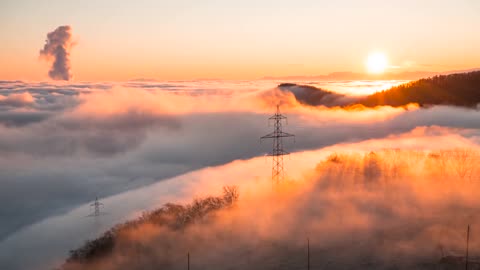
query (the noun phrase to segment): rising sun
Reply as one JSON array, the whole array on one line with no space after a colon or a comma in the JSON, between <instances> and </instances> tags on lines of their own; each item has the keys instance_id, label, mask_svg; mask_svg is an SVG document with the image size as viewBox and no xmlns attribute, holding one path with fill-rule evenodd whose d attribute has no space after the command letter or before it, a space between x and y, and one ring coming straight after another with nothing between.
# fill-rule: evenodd
<instances>
[{"instance_id":1,"label":"rising sun","mask_svg":"<svg viewBox=\"0 0 480 270\"><path fill-rule=\"evenodd\" d=\"M388 65L388 61L386 56L385 55L385 54L378 52L374 52L376 53L371 53L368 57L366 62L366 66L369 73L373 73L377 74L385 72L386 69Z\"/></svg>"}]
</instances>

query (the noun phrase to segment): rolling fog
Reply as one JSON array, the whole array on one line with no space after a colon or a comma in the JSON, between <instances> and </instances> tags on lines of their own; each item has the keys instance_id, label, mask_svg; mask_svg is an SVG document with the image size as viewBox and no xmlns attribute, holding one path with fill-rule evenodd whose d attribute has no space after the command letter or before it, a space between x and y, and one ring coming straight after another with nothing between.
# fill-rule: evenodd
<instances>
[{"instance_id":1,"label":"rolling fog","mask_svg":"<svg viewBox=\"0 0 480 270\"><path fill-rule=\"evenodd\" d=\"M479 111L443 106L421 109L414 105L403 108L384 107L347 109L303 106L297 102L292 94L280 92L274 89L278 82L269 81L219 82L215 81L183 82L74 83L62 84L14 82L2 81L0 85L0 171L2 186L0 193L0 260L18 269L35 262L42 266L62 262L69 250L79 246L85 239L92 238L116 223L136 216L144 210L160 206L169 201L189 202L193 197L218 193L226 182L241 186L241 200L237 210L231 213L232 222L242 224L248 215L265 216L257 223L266 230L271 230L269 220L284 220L291 207L307 208L297 196L309 198L320 205L335 192L315 184L328 182L321 172L311 172L333 149L349 152L357 149L367 153L375 149L396 148L417 150L472 148L478 144ZM265 200L273 195L268 193L269 161L264 158L250 159L267 153L272 145L268 142L260 143L258 138L271 131L266 119L272 114L272 107L280 101L283 111L289 118L288 132L296 134L296 142L286 141L285 146L291 153L330 147L301 160L295 155L286 160L288 171L300 183L292 188L292 195L279 198L283 203L258 209L259 213L247 212L249 200ZM350 220L355 224L376 213L373 209L358 213L355 209L363 196L373 199L366 204L378 205L382 212L389 212L380 207L388 204L377 193L363 187L356 193L357 185L351 185L341 172L341 181L345 181L344 195L352 198L351 204L337 214L345 216L352 210L359 220ZM434 203L413 191L418 187L412 179L423 178L426 171L408 172L408 185L394 187L410 190L404 194L427 204ZM97 195L103 201L109 214L101 217L100 225L85 217L92 210L87 206ZM356 87L366 87L366 82L345 82L331 87L346 94ZM277 243L296 243L292 248L300 250L306 238L305 233L296 240L283 238ZM13 250L32 253L30 261L18 260L11 255ZM367 237L377 224L358 224L369 229L349 228ZM197 228L222 233L215 220L214 225ZM226 177L222 164L239 168ZM312 244L321 249L326 242L312 236ZM254 239L263 239L259 228L251 228ZM328 217L331 208L311 209ZM310 218L324 227L326 221L314 215ZM242 230L234 229L233 237L245 238ZM278 251L266 249L266 256L276 256ZM324 234L328 231L312 229L312 234ZM282 224L289 231L298 224ZM332 236L331 242L340 245L342 241ZM242 166L256 164L246 173ZM392 203L400 206L405 199L400 199ZM396 217L401 224L408 217ZM253 243L246 243L246 250L251 250ZM205 180L204 171L213 173ZM348 230L340 225L338 233ZM277 218L273 212L283 212ZM455 182L453 175L447 182ZM313 196L319 187L319 196ZM45 242L52 244L43 249Z\"/></svg>"},{"instance_id":2,"label":"rolling fog","mask_svg":"<svg viewBox=\"0 0 480 270\"><path fill-rule=\"evenodd\" d=\"M433 269L443 256L464 256L467 224L472 226L470 247L471 257L478 258L480 247L480 238L474 236L480 233L478 210L480 201L478 197L480 152L477 144L440 127L417 130L387 139L330 147L320 151L301 153L291 156L295 160L289 167L296 167L300 163L304 164L303 168L289 176L289 180L274 191L267 180L254 180L243 173L233 174L230 166L218 168L222 173L205 175L191 187L197 194L218 193L220 184L238 183L240 190L240 199L235 206L208 216L183 230L173 231L167 228L146 223L118 236L113 254L86 265L70 264L65 269L154 269L160 267L171 269L185 269L186 253L190 253L192 269L304 269L306 265L306 240L310 239L311 269L392 269ZM259 163L257 159L243 163L241 167L251 170L251 163ZM443 145L447 141L456 148L444 149ZM225 181L225 175L239 179ZM402 148L385 149L393 144Z\"/></svg>"}]
</instances>

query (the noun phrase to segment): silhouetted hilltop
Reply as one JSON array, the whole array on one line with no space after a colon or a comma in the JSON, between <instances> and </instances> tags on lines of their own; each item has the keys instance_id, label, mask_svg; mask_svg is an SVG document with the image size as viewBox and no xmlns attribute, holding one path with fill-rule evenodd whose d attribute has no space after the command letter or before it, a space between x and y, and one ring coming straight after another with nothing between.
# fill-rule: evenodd
<instances>
[{"instance_id":1,"label":"silhouetted hilltop","mask_svg":"<svg viewBox=\"0 0 480 270\"><path fill-rule=\"evenodd\" d=\"M469 107L476 107L480 100L480 70L474 72L435 76L430 78L423 79L394 87L390 89L373 94L358 101L358 103L370 107L382 105L401 106L411 103L417 103L421 105L449 105Z\"/></svg>"},{"instance_id":2,"label":"silhouetted hilltop","mask_svg":"<svg viewBox=\"0 0 480 270\"><path fill-rule=\"evenodd\" d=\"M223 196L215 197L211 196L200 199L196 199L190 204L184 205L169 203L165 204L165 206L150 212L146 212L139 218L115 226L96 239L86 242L82 247L70 251L70 255L62 269L84 269L112 254L115 248L124 250L122 252L133 251L128 255L133 256L141 250L141 244L137 243L138 239L132 234L147 229L152 230L181 231L190 225L198 221L204 220L216 211L232 206L237 200L239 195L237 187L233 186L228 186L223 188ZM147 250L143 250L148 257L149 254Z\"/></svg>"},{"instance_id":3,"label":"silhouetted hilltop","mask_svg":"<svg viewBox=\"0 0 480 270\"><path fill-rule=\"evenodd\" d=\"M299 85L292 83L281 83L277 88L283 92L288 92L292 93L297 101L305 105L316 106L322 105L328 107L348 105L353 101L353 99L344 95L308 85Z\"/></svg>"},{"instance_id":4,"label":"silhouetted hilltop","mask_svg":"<svg viewBox=\"0 0 480 270\"><path fill-rule=\"evenodd\" d=\"M302 85L291 83L282 83L278 87L281 91L292 93L296 100L304 105L317 106L348 106L360 104L368 107L372 107L384 105L395 106L403 106L412 103L417 103L422 106L433 105L447 105L460 106L474 108L480 103L480 71L453 74L447 75L440 75L415 81L397 86L365 97L350 97L323 89L308 85Z\"/></svg>"}]
</instances>

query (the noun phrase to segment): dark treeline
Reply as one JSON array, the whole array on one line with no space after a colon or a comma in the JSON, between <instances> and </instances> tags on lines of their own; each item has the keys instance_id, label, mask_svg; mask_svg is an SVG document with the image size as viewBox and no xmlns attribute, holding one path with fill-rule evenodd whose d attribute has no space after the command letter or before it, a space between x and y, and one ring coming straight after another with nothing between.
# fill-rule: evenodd
<instances>
[{"instance_id":1,"label":"dark treeline","mask_svg":"<svg viewBox=\"0 0 480 270\"><path fill-rule=\"evenodd\" d=\"M417 103L422 106L429 105L449 105L469 107L476 107L480 100L480 70L474 72L453 74L449 75L444 75L423 79L405 84L380 92L371 95L358 101L358 103L370 107L382 105L401 106L411 103Z\"/></svg>"},{"instance_id":2,"label":"dark treeline","mask_svg":"<svg viewBox=\"0 0 480 270\"><path fill-rule=\"evenodd\" d=\"M113 252L122 235L124 235L133 230L147 224L158 227L174 231L182 230L188 226L216 211L233 205L238 199L239 195L237 186L228 186L223 188L223 196L215 197L211 196L200 199L196 199L190 204L184 205L169 203L160 208L150 212L146 212L139 218L115 226L96 239L88 241L81 247L75 250L70 250L70 255L62 269L69 269L77 267L81 269L88 268L88 265L108 256Z\"/></svg>"},{"instance_id":3,"label":"dark treeline","mask_svg":"<svg viewBox=\"0 0 480 270\"><path fill-rule=\"evenodd\" d=\"M411 103L416 103L421 106L438 105L449 105L475 108L480 102L480 71L474 71L474 72L435 76L430 78L426 78L404 84L364 97L355 97L347 96L309 85L302 85L291 83L283 83L278 86L279 91L291 93L298 103L309 106L344 107L359 105L368 107L372 107L385 105L398 107L407 105Z\"/></svg>"}]
</instances>

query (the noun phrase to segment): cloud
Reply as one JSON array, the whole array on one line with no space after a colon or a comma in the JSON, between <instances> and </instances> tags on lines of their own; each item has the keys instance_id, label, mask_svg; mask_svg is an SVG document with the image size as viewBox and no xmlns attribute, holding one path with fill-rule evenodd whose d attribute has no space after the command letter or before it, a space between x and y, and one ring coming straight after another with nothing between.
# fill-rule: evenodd
<instances>
[{"instance_id":1,"label":"cloud","mask_svg":"<svg viewBox=\"0 0 480 270\"><path fill-rule=\"evenodd\" d=\"M27 265L37 266L41 263L50 262L52 258L57 264L61 264L60 257L66 256L66 251L82 245L86 238L91 238L119 222L140 215L145 209L152 209L167 202L190 202L192 198L217 194L224 185L239 185L242 200L246 200L246 205L254 205L272 199L266 197L260 201L249 200L255 198L261 198L271 189L269 163L263 156L250 160L238 160L229 164L217 167L210 167L138 189L102 199L109 214L102 217L97 224L93 219L84 218L91 210L88 205L83 205L66 215L54 216L14 234L0 244L0 260L6 258L10 269L25 269ZM137 152L110 159L89 158L85 159L54 159L55 164L50 160L41 159L34 162L27 160L2 160L1 164L8 165L8 169L0 172L8 176L20 168L24 169L23 178L11 179L17 182L15 190L11 190L11 196L6 193L0 197L6 196L13 203L9 209L15 209L17 218L10 221L18 221L20 217L30 217L30 215L21 215L14 197L18 197L22 190L31 192L18 202L18 206L32 206L31 212L45 214L47 209L53 212L58 204L67 205L86 197L90 200L106 189L121 188L142 180L138 176L146 177L171 170L171 175L177 175L179 170L187 162L166 163L171 152L164 153L163 160L152 161L140 159ZM302 179L315 179L312 170L318 162L325 160L332 153L362 155L371 151L381 151L392 146L403 149L402 156L419 165L423 164L407 156L415 157L418 151L440 151L446 148L460 148L479 149L475 139L479 132L438 127L421 127L406 133L382 139L374 139L351 144L344 143L328 147L319 151L295 153L285 160L287 176L298 181ZM30 253L29 260L12 260L10 254L17 250ZM147 139L147 145L141 148L148 149L153 153L158 153L162 146L152 149L157 144L150 144ZM42 186L32 186L28 179L29 175L35 176L35 181L42 182ZM49 193L49 199L30 198L30 196ZM213 155L216 151L206 154L203 149L198 155L204 158ZM332 184L339 183L332 180L339 179L334 169L331 174ZM349 169L338 171L338 175L350 175ZM261 213L260 208L258 213L249 214L250 226L252 226L251 217ZM263 230L268 234L268 226L262 226ZM195 153L191 151L185 153L185 157ZM72 174L74 168L79 168L76 174ZM385 156L392 160L387 150ZM128 156L133 157L130 161L124 159ZM230 223L222 225L230 229ZM449 168L450 172L455 172L455 168ZM38 202L42 202L42 207L38 208ZM46 265L44 269L51 269L50 265ZM22 164L32 164L29 168ZM48 245L49 249L39 248ZM352 158L353 164L359 163ZM35 167L42 169L35 172ZM319 207L325 203L318 202ZM60 226L62 231L55 230ZM267 220L272 216L264 216ZM257 140L254 145L259 146ZM55 190L49 187L56 186ZM215 238L210 242L215 243Z\"/></svg>"},{"instance_id":2,"label":"cloud","mask_svg":"<svg viewBox=\"0 0 480 270\"><path fill-rule=\"evenodd\" d=\"M0 105L0 151L0 206L0 215L4 221L0 226L0 238L8 237L19 229L50 216L62 213L97 196L102 197L147 185L164 179L198 169L262 155L270 150L271 143L260 143L259 138L272 130L267 121L273 111L260 95L276 86L262 82L249 83L211 82L181 82L157 84L153 87L142 87L140 82L132 88L122 84L84 83L69 84L6 82L0 85L0 93L6 97L12 94L29 93L34 99L33 103L20 107ZM478 134L471 130L480 127L478 111L442 106L425 109L416 107L404 108L384 107L349 109L304 106L295 100L281 108L290 119L285 131L296 134L296 142L285 141L285 148L291 152L324 147L338 144L382 138L410 131L420 126L437 126L450 127L447 132L460 134L469 140L478 140ZM390 147L396 147L396 143L392 141Z\"/></svg>"},{"instance_id":3,"label":"cloud","mask_svg":"<svg viewBox=\"0 0 480 270\"><path fill-rule=\"evenodd\" d=\"M70 62L69 58L70 50L72 45L71 36L71 27L67 25L63 26L60 26L53 31L47 34L47 38L46 43L43 48L40 52L40 56L44 57L45 59L49 60L54 59L50 70L49 71L49 78L56 80L63 80L67 81L71 79Z\"/></svg>"},{"instance_id":4,"label":"cloud","mask_svg":"<svg viewBox=\"0 0 480 270\"><path fill-rule=\"evenodd\" d=\"M25 107L34 103L34 99L32 95L29 93L14 93L7 96L0 96L0 106Z\"/></svg>"},{"instance_id":5,"label":"cloud","mask_svg":"<svg viewBox=\"0 0 480 270\"><path fill-rule=\"evenodd\" d=\"M16 127L20 127L43 121L50 117L51 113L46 112L26 111L9 111L5 112L0 110L0 123L9 128Z\"/></svg>"},{"instance_id":6,"label":"cloud","mask_svg":"<svg viewBox=\"0 0 480 270\"><path fill-rule=\"evenodd\" d=\"M429 269L437 265L443 255L463 256L466 224L477 224L480 220L475 214L480 204L476 191L478 183L460 175L457 168L466 164L459 153L466 153L473 158L467 165L473 170L471 175L476 176L480 168L477 164L479 156L478 145L465 143L457 136L451 142L451 147L470 146L469 150L461 149L439 150L434 141L443 137L448 130L432 129L423 129L394 138L377 141L378 144L408 142L411 135L424 141L433 141L430 150L411 150L407 149L364 151L362 143L329 148L336 153L326 157L320 152L294 158L315 159L316 167L306 170L291 182L273 192L266 178L255 182L252 171L250 178L238 171L254 170L261 160L252 160L256 165L244 163L216 168L215 172L200 172L191 182L190 188L202 194L213 192L211 187L227 183L238 183L240 187L240 200L236 207L207 216L184 230L173 231L146 221L117 236L112 253L88 264L71 265L64 269L145 269L152 265L160 265L173 269L179 269L185 265L185 255L189 251L192 267L206 269L293 269L305 267L306 261L306 239L310 239L311 268L348 269L383 269L394 266L399 269ZM476 250L480 245L480 240L471 238L471 250ZM442 173L438 171L439 166L444 166ZM473 230L478 233L480 229L474 226ZM225 175L232 176L227 180L223 179Z\"/></svg>"}]
</instances>

